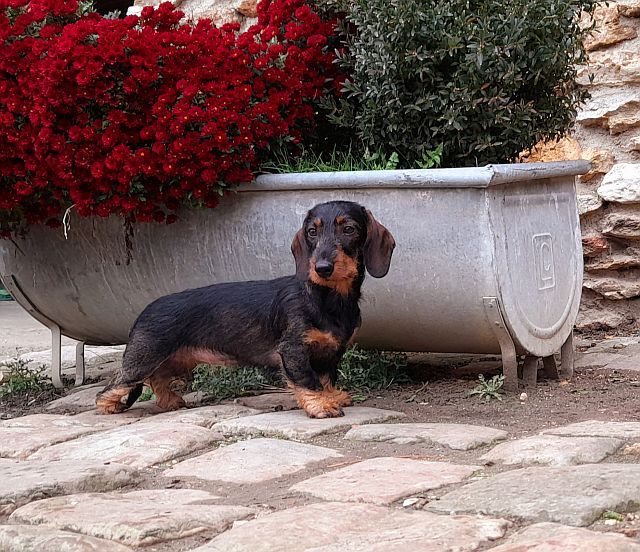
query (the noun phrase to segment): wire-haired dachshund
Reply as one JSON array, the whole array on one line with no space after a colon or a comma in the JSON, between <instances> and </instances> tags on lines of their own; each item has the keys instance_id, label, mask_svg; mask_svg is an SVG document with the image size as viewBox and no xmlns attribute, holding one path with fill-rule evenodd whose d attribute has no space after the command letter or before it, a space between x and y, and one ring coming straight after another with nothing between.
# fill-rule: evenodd
<instances>
[{"instance_id":1,"label":"wire-haired dachshund","mask_svg":"<svg viewBox=\"0 0 640 552\"><path fill-rule=\"evenodd\" d=\"M323 418L343 415L342 407L351 404L350 395L334 388L339 363L360 322L359 302L365 269L376 278L384 277L388 272L395 243L391 233L363 207L353 202L335 201L317 205L309 211L291 246L296 265L296 275L271 280L218 284L168 295L151 303L138 318L131 331L123 359L123 365L96 399L97 409L104 414L122 412L132 405L141 394L144 382L151 386L160 408L169 410L183 407L186 403L170 387L175 379L191 380L193 370L198 363L266 366L282 369L299 405L310 417Z\"/></svg>"}]
</instances>

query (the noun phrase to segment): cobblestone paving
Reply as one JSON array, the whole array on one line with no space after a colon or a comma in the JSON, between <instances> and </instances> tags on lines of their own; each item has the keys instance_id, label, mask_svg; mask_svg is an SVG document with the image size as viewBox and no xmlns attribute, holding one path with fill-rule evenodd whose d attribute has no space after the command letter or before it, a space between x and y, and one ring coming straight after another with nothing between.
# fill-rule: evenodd
<instances>
[{"instance_id":1,"label":"cobblestone paving","mask_svg":"<svg viewBox=\"0 0 640 552\"><path fill-rule=\"evenodd\" d=\"M617 518L636 519L640 504L640 422L586 421L515 437L505 430L474 424L409 423L400 412L368 407L349 407L344 418L311 421L299 409L272 411L266 399L231 404L197 407L170 413L157 413L153 405L141 404L122 416L99 416L90 410L76 414L36 414L0 423L0 551L64 550L69 552L143 550L163 552L199 551L374 552L414 551L573 552L640 552L640 540L633 531L616 531ZM58 413L68 407L87 409L93 390L51 407ZM288 402L282 394L273 400Z\"/></svg>"}]
</instances>

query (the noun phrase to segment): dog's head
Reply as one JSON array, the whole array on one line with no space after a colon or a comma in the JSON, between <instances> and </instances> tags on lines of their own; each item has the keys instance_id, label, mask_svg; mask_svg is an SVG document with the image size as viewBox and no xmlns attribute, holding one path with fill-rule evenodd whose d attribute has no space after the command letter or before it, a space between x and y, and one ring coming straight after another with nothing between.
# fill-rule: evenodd
<instances>
[{"instance_id":1,"label":"dog's head","mask_svg":"<svg viewBox=\"0 0 640 552\"><path fill-rule=\"evenodd\" d=\"M296 275L302 281L310 280L318 285L332 288L342 295L347 295L352 288L353 282L362 277L365 268L373 277L382 278L388 273L395 242L391 233L374 218L370 211L356 203L344 201L333 201L317 205L309 211L300 230L296 234L292 243L292 250L296 263Z\"/></svg>"}]
</instances>

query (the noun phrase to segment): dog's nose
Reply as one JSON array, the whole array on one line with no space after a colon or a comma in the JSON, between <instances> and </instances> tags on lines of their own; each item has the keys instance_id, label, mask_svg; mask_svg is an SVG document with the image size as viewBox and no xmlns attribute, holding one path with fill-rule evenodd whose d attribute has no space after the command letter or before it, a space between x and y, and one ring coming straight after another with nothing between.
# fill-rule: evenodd
<instances>
[{"instance_id":1,"label":"dog's nose","mask_svg":"<svg viewBox=\"0 0 640 552\"><path fill-rule=\"evenodd\" d=\"M315 269L319 276L324 278L328 277L332 274L334 267L333 263L329 261L323 260L318 260L315 265Z\"/></svg>"}]
</instances>

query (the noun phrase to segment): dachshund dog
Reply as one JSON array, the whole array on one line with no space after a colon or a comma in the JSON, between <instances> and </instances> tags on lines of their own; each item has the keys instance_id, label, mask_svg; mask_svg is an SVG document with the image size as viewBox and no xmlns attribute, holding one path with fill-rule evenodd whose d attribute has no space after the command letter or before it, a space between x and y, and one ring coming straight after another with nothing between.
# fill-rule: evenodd
<instances>
[{"instance_id":1,"label":"dachshund dog","mask_svg":"<svg viewBox=\"0 0 640 552\"><path fill-rule=\"evenodd\" d=\"M313 419L342 416L344 407L352 404L349 394L334 387L340 360L360 324L359 300L366 269L372 277L383 278L388 272L395 243L391 233L364 208L353 202L335 201L317 205L309 211L291 246L297 274L272 280L217 284L168 295L151 303L137 319L131 331L121 367L96 399L98 411L105 414L122 412L131 406L140 395L146 382L157 396L157 406L168 411L185 406L183 399L172 390L171 383L177 379L191 381L193 369L200 363L220 365L253 365L281 369L301 408Z\"/></svg>"}]
</instances>

